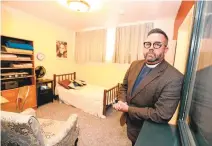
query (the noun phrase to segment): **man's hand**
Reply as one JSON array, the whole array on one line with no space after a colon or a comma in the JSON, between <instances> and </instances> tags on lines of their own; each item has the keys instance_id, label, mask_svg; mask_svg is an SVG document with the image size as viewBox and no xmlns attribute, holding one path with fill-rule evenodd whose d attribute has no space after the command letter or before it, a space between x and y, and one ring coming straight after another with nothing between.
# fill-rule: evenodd
<instances>
[{"instance_id":1,"label":"man's hand","mask_svg":"<svg viewBox=\"0 0 212 146\"><path fill-rule=\"evenodd\" d=\"M113 107L115 110L124 112L128 112L128 109L129 107L126 102L118 101L118 103L114 104Z\"/></svg>"}]
</instances>

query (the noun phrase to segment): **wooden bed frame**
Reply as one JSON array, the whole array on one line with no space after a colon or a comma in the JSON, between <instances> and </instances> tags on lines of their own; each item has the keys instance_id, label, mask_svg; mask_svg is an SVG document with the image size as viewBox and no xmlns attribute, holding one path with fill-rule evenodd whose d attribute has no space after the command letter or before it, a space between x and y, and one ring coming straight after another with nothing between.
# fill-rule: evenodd
<instances>
[{"instance_id":1,"label":"wooden bed frame","mask_svg":"<svg viewBox=\"0 0 212 146\"><path fill-rule=\"evenodd\" d=\"M103 115L106 116L106 112L107 108L113 104L114 103L110 103L110 101L117 101L118 99L118 93L120 85L119 82L117 85L109 89L105 89L103 95ZM67 79L70 80L75 80L76 78L76 72L72 72L74 73L62 74L55 74L53 75L54 83L54 88L55 90L56 83L59 81Z\"/></svg>"}]
</instances>

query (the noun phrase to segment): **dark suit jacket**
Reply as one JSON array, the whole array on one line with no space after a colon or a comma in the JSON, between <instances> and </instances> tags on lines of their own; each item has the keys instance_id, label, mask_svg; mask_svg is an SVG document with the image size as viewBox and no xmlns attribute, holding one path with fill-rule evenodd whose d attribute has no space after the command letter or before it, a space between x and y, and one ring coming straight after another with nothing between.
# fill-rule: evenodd
<instances>
[{"instance_id":1,"label":"dark suit jacket","mask_svg":"<svg viewBox=\"0 0 212 146\"><path fill-rule=\"evenodd\" d=\"M156 67L152 69L148 75L143 79L137 87L132 95L131 94L133 86L140 71L144 64L144 60L139 61L134 61L131 65L126 74L124 78L123 83L120 88L119 95L119 100L123 101L128 103L129 107L128 113L124 113L122 117L126 118L127 127L127 131L129 139L133 141L136 141L139 132L142 126L144 120L151 120L158 123L168 122L172 117L177 107L180 98L181 92L181 88L183 79L183 75L179 71L169 64L164 60Z\"/></svg>"}]
</instances>

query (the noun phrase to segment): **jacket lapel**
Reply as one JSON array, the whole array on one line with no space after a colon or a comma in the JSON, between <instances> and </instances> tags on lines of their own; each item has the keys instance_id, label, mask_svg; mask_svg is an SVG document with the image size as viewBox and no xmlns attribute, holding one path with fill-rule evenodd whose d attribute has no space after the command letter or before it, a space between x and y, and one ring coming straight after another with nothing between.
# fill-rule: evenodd
<instances>
[{"instance_id":1,"label":"jacket lapel","mask_svg":"<svg viewBox=\"0 0 212 146\"><path fill-rule=\"evenodd\" d=\"M142 89L156 78L161 75L163 71L167 68L167 64L168 65L166 61L162 61L157 67L153 68L147 76L140 82L138 86L135 90L133 94L134 95L132 95L130 100L136 96Z\"/></svg>"},{"instance_id":2,"label":"jacket lapel","mask_svg":"<svg viewBox=\"0 0 212 146\"><path fill-rule=\"evenodd\" d=\"M140 63L139 61L137 65L136 65L134 70L132 70L133 77L132 75L131 79L132 78L130 82L129 83L129 87L128 88L130 97L131 95L132 89L139 74L144 64L144 61L140 61Z\"/></svg>"}]
</instances>

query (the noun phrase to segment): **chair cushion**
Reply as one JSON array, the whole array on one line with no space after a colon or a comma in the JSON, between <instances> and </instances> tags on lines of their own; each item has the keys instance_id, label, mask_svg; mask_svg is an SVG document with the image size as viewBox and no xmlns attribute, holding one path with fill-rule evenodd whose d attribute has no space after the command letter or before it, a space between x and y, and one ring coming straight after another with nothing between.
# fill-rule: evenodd
<instances>
[{"instance_id":1,"label":"chair cushion","mask_svg":"<svg viewBox=\"0 0 212 146\"><path fill-rule=\"evenodd\" d=\"M61 128L65 123L65 121L61 121L48 119L39 119L41 118L38 119L41 126L42 132L43 135L46 140L49 139L54 136L58 133L59 133L59 132Z\"/></svg>"},{"instance_id":2,"label":"chair cushion","mask_svg":"<svg viewBox=\"0 0 212 146\"><path fill-rule=\"evenodd\" d=\"M35 110L31 108L28 108L26 109L22 112L19 114L27 115L31 115L35 117L36 117L36 111Z\"/></svg>"},{"instance_id":3,"label":"chair cushion","mask_svg":"<svg viewBox=\"0 0 212 146\"><path fill-rule=\"evenodd\" d=\"M72 114L74 115L69 116L68 120L64 121L53 120L49 119L38 119L43 129L43 133L45 140L46 143L50 146L50 145L53 146L73 146L79 134L79 128L77 122L78 119L76 114Z\"/></svg>"}]
</instances>

